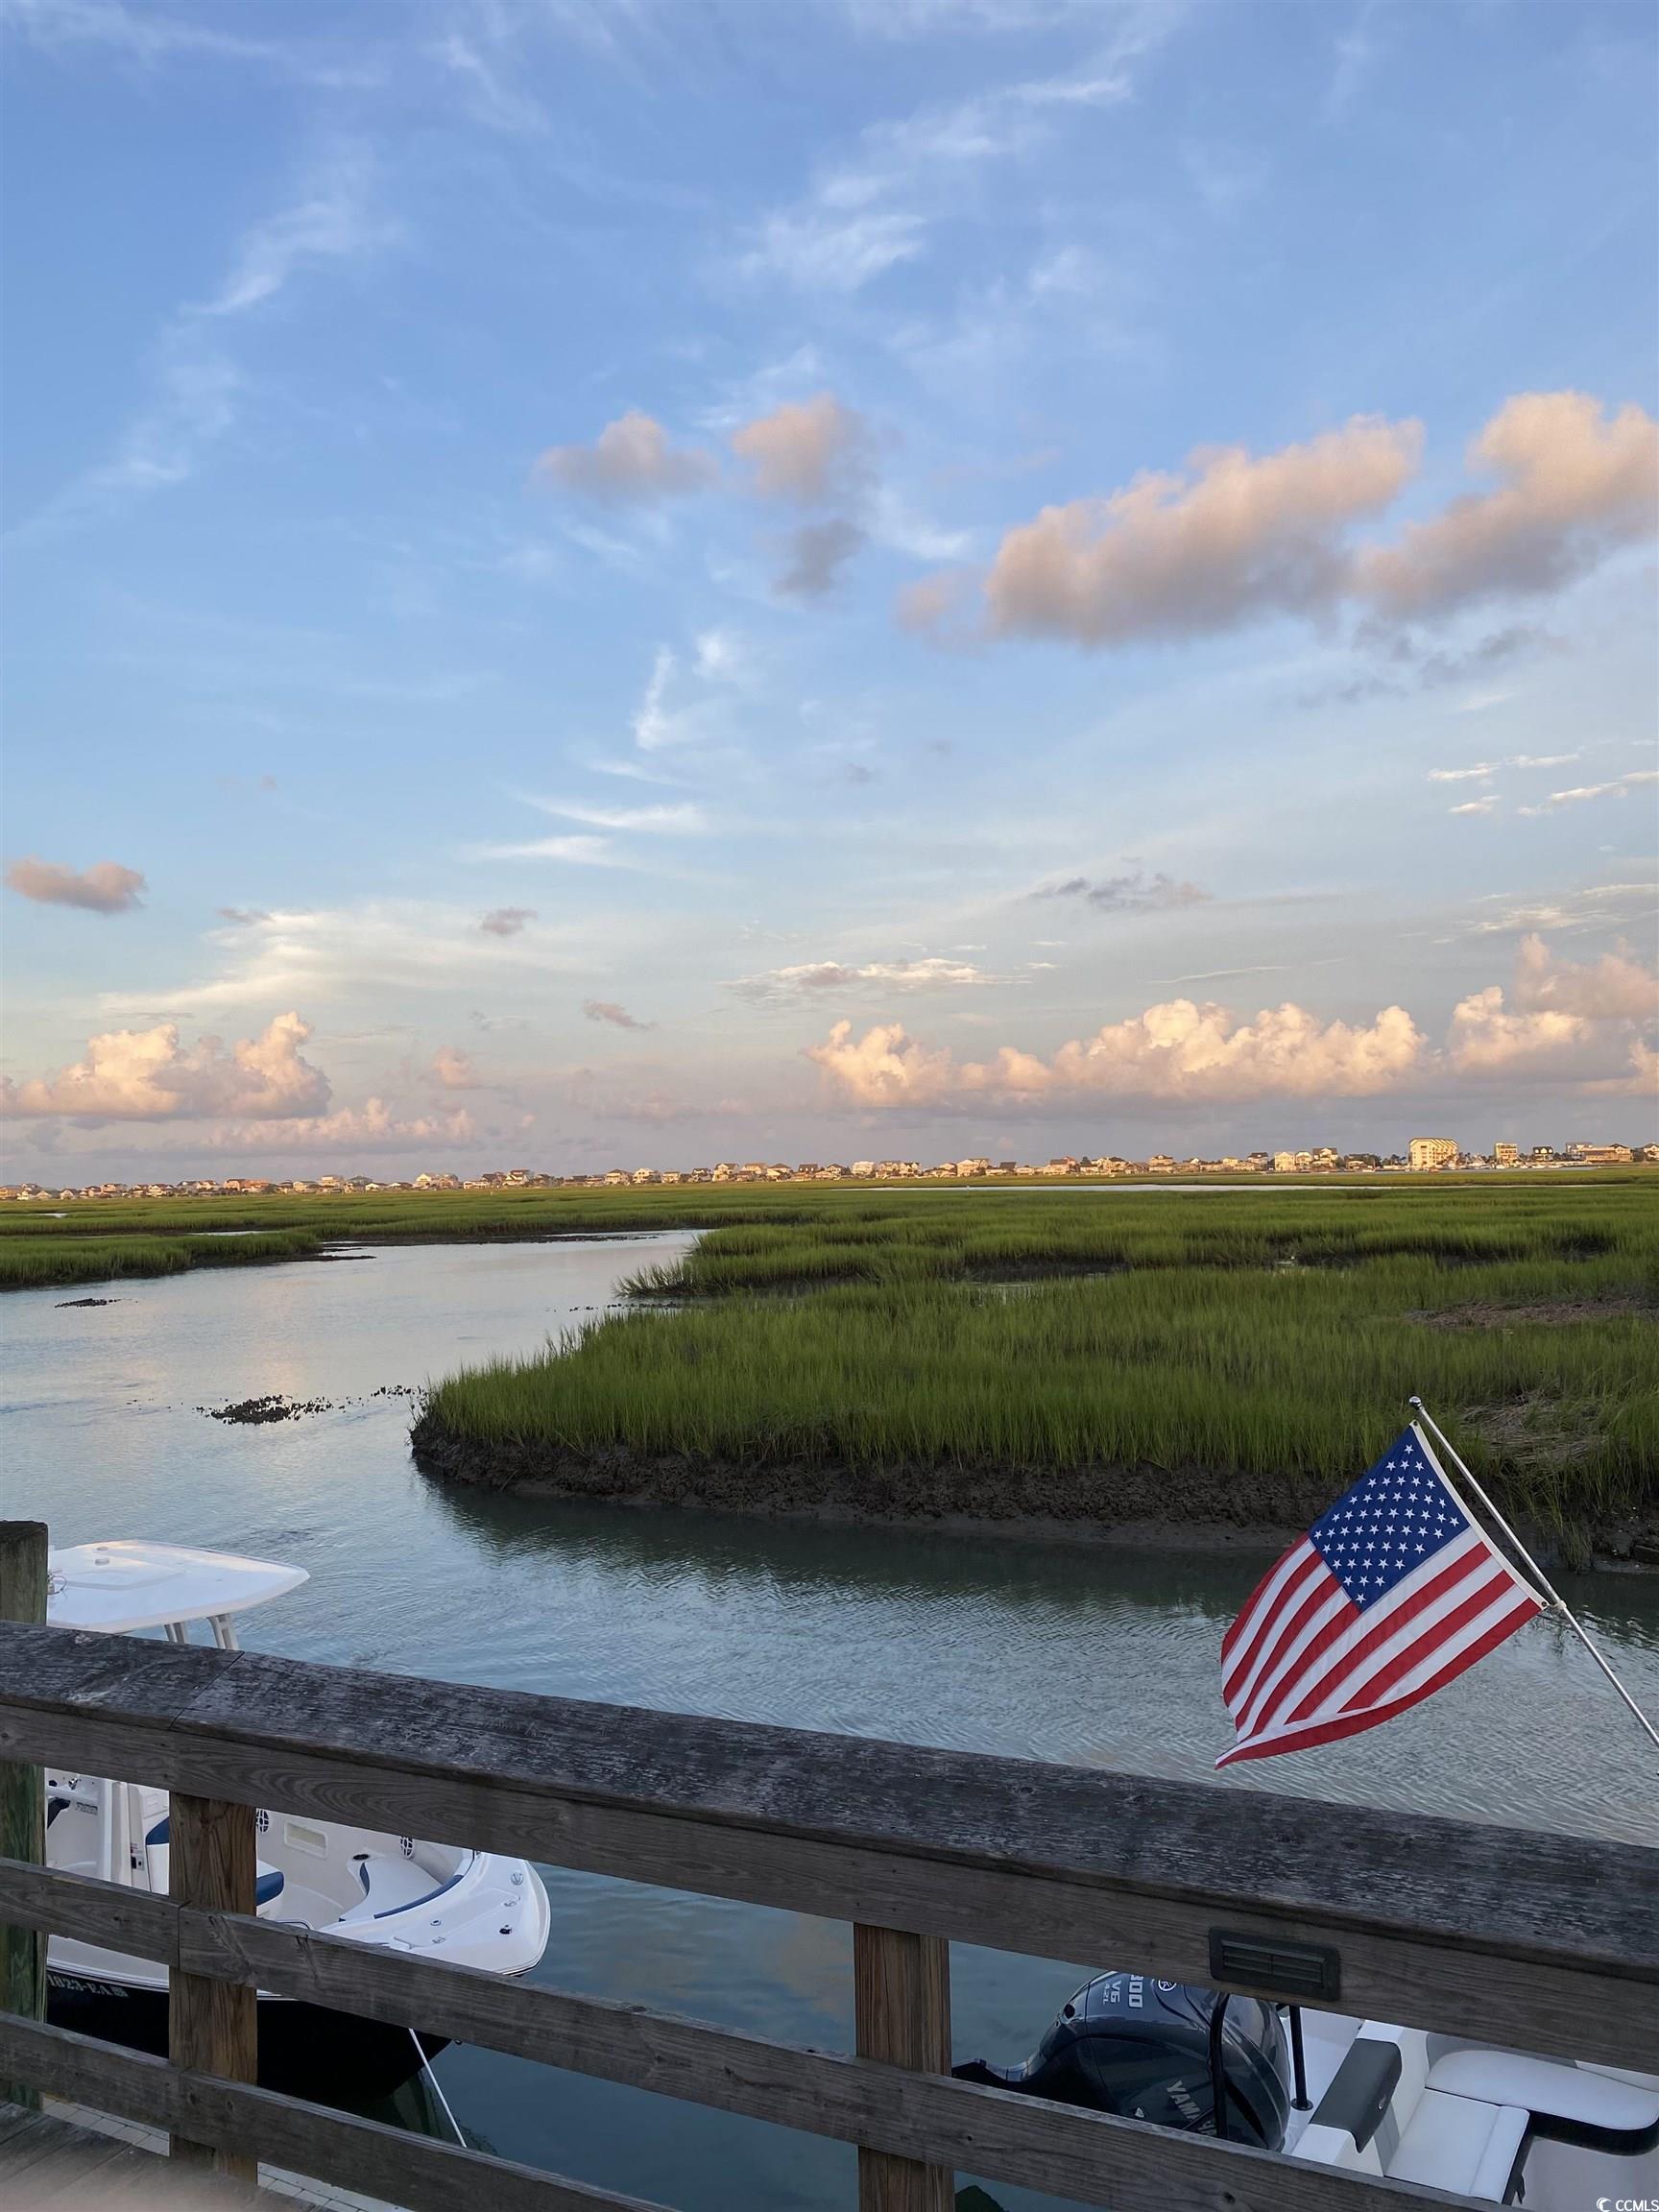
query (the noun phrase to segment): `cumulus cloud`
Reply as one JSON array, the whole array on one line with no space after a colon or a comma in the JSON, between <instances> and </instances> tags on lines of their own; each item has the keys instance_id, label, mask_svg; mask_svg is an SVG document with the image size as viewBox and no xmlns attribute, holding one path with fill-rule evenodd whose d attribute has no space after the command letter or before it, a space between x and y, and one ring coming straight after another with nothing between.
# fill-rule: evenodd
<instances>
[{"instance_id":1,"label":"cumulus cloud","mask_svg":"<svg viewBox=\"0 0 1659 2212\"><path fill-rule=\"evenodd\" d=\"M127 911L139 905L147 881L141 872L108 860L82 870L30 856L20 859L7 870L5 879L10 887L34 902L67 905L107 915Z\"/></svg>"},{"instance_id":2,"label":"cumulus cloud","mask_svg":"<svg viewBox=\"0 0 1659 2212\"><path fill-rule=\"evenodd\" d=\"M436 1115L399 1116L379 1096L370 1095L359 1108L342 1108L315 1118L224 1123L208 1133L206 1142L218 1152L252 1152L267 1159L277 1152L306 1151L337 1159L343 1152L397 1151L411 1144L437 1142L464 1145L472 1143L479 1133L469 1110L460 1107Z\"/></svg>"},{"instance_id":3,"label":"cumulus cloud","mask_svg":"<svg viewBox=\"0 0 1659 2212\"><path fill-rule=\"evenodd\" d=\"M504 906L488 911L477 925L482 933L500 938L512 937L520 934L528 923L537 919L537 910L517 906Z\"/></svg>"},{"instance_id":4,"label":"cumulus cloud","mask_svg":"<svg viewBox=\"0 0 1659 2212\"><path fill-rule=\"evenodd\" d=\"M870 440L862 418L827 390L803 402L787 402L733 431L731 442L734 452L751 469L750 488L757 495L817 506L858 488L868 472Z\"/></svg>"},{"instance_id":5,"label":"cumulus cloud","mask_svg":"<svg viewBox=\"0 0 1659 2212\"><path fill-rule=\"evenodd\" d=\"M1092 647L1220 631L1266 614L1314 612L1331 605L1341 591L1349 559L1343 536L1356 521L1384 510L1417 469L1422 439L1420 424L1357 416L1341 428L1257 459L1241 446L1195 450L1186 475L1144 472L1112 495L1053 506L1005 535L984 585L989 626L995 634L1060 637Z\"/></svg>"},{"instance_id":6,"label":"cumulus cloud","mask_svg":"<svg viewBox=\"0 0 1659 2212\"><path fill-rule=\"evenodd\" d=\"M656 1027L655 1023L638 1020L619 1003L590 998L583 1002L583 1014L590 1021L633 1031L645 1031Z\"/></svg>"},{"instance_id":7,"label":"cumulus cloud","mask_svg":"<svg viewBox=\"0 0 1659 2212\"><path fill-rule=\"evenodd\" d=\"M113 1031L91 1038L81 1060L49 1076L5 1085L6 1110L19 1117L67 1117L92 1120L233 1118L258 1120L321 1116L329 1104L330 1085L323 1071L303 1058L301 1048L311 1035L311 1026L293 1011L276 1017L259 1036L226 1046L219 1038L204 1034L193 1046L183 1046L177 1023L164 1022L145 1031Z\"/></svg>"},{"instance_id":8,"label":"cumulus cloud","mask_svg":"<svg viewBox=\"0 0 1659 2212\"><path fill-rule=\"evenodd\" d=\"M1182 473L1143 472L1112 493L1046 507L1033 520L1009 528L982 583L984 635L1059 637L1092 648L1215 633L1276 615L1322 616L1350 607L1365 616L1360 637L1392 641L1394 658L1424 685L1449 684L1548 641L1524 625L1500 631L1466 653L1425 653L1399 626L1443 618L1480 599L1552 592L1586 573L1610 554L1651 534L1659 512L1659 423L1635 404L1613 413L1587 394L1517 394L1503 404L1467 449L1470 469L1499 479L1496 488L1461 494L1388 544L1354 545L1355 527L1386 510L1419 469L1422 425L1363 416L1304 443L1256 457L1241 446L1195 449ZM902 624L948 635L960 583L943 576L911 587L898 607ZM1375 670L1310 701L1367 698L1402 688Z\"/></svg>"},{"instance_id":9,"label":"cumulus cloud","mask_svg":"<svg viewBox=\"0 0 1659 2212\"><path fill-rule=\"evenodd\" d=\"M1570 391L1518 395L1505 403L1468 447L1469 467L1498 478L1497 489L1455 497L1439 515L1409 527L1396 546L1368 549L1357 562L1356 588L1382 613L1399 620L1430 616L1494 594L1537 594L1558 589L1582 574L1610 551L1651 534L1659 517L1659 424L1639 406L1628 404L1613 416L1590 395Z\"/></svg>"},{"instance_id":10,"label":"cumulus cloud","mask_svg":"<svg viewBox=\"0 0 1659 2212\"><path fill-rule=\"evenodd\" d=\"M1520 948L1512 999L1499 984L1469 994L1454 1009L1443 1047L1435 1050L1403 1006L1386 1006L1368 1022L1327 1022L1290 1001L1245 1019L1223 1005L1182 998L1156 1005L1046 1055L1006 1045L986 1061L959 1061L950 1048L922 1044L898 1022L877 1023L858 1037L845 1019L805 1055L818 1066L830 1094L858 1107L982 1112L987 1100L1014 1108L1074 1104L1080 1098L1214 1103L1261 1099L1361 1097L1489 1077L1564 1081L1607 1094L1635 1091L1653 1057L1645 1034L1659 1009L1659 981L1623 950L1582 965L1560 961L1535 934Z\"/></svg>"},{"instance_id":11,"label":"cumulus cloud","mask_svg":"<svg viewBox=\"0 0 1659 2212\"><path fill-rule=\"evenodd\" d=\"M788 556L786 564L774 580L774 589L782 596L819 598L832 592L840 579L840 571L866 542L866 533L857 525L844 518L835 517L804 526L793 533L787 542Z\"/></svg>"},{"instance_id":12,"label":"cumulus cloud","mask_svg":"<svg viewBox=\"0 0 1659 2212\"><path fill-rule=\"evenodd\" d=\"M1141 913L1179 908L1206 902L1211 894L1192 882L1175 879L1161 871L1150 876L1138 870L1097 881L1080 876L1040 887L1029 896L1035 899L1078 899L1097 910Z\"/></svg>"},{"instance_id":13,"label":"cumulus cloud","mask_svg":"<svg viewBox=\"0 0 1659 2212\"><path fill-rule=\"evenodd\" d=\"M1447 1044L1448 1062L1458 1074L1474 1076L1565 1071L1570 1066L1576 1069L1593 1035L1591 1023L1582 1017L1548 1008L1516 1012L1506 1010L1504 989L1495 984L1466 997L1454 1009Z\"/></svg>"},{"instance_id":14,"label":"cumulus cloud","mask_svg":"<svg viewBox=\"0 0 1659 2212\"><path fill-rule=\"evenodd\" d=\"M1593 1020L1622 1020L1647 1022L1659 1016L1659 978L1624 950L1605 953L1596 962L1575 963L1554 957L1542 936L1534 932L1523 939L1517 953L1515 991L1517 1004L1527 1011L1553 1011Z\"/></svg>"},{"instance_id":15,"label":"cumulus cloud","mask_svg":"<svg viewBox=\"0 0 1659 2212\"><path fill-rule=\"evenodd\" d=\"M633 409L606 426L590 445L573 445L551 447L539 457L532 471L535 479L582 495L617 501L647 501L692 493L708 485L718 471L710 455L695 448L674 448L663 426L646 414Z\"/></svg>"},{"instance_id":16,"label":"cumulus cloud","mask_svg":"<svg viewBox=\"0 0 1659 2212\"><path fill-rule=\"evenodd\" d=\"M480 1088L480 1080L470 1054L464 1049L453 1046L445 1046L437 1050L430 1065L429 1073L432 1079L443 1088L452 1090L468 1090Z\"/></svg>"},{"instance_id":17,"label":"cumulus cloud","mask_svg":"<svg viewBox=\"0 0 1659 2212\"><path fill-rule=\"evenodd\" d=\"M1215 1101L1276 1097L1366 1096L1395 1089L1419 1071L1426 1043L1409 1015L1398 1005L1382 1009L1368 1026L1326 1022L1289 1002L1243 1021L1223 1006L1178 998L1064 1045L1050 1058L1004 1046L991 1062L958 1064L950 1049L922 1046L899 1023L879 1024L854 1040L851 1022L836 1022L825 1043L806 1048L833 1091L860 1106L942 1106L993 1099L1011 1102L1088 1096Z\"/></svg>"},{"instance_id":18,"label":"cumulus cloud","mask_svg":"<svg viewBox=\"0 0 1659 2212\"><path fill-rule=\"evenodd\" d=\"M825 995L871 988L905 992L936 988L968 988L996 984L1004 980L966 962L934 955L917 959L850 964L825 959L782 967L728 981L723 987L756 1003L784 1003Z\"/></svg>"},{"instance_id":19,"label":"cumulus cloud","mask_svg":"<svg viewBox=\"0 0 1659 2212\"><path fill-rule=\"evenodd\" d=\"M1454 816L1487 816L1493 813L1499 805L1495 795L1488 795L1455 805L1447 810Z\"/></svg>"}]
</instances>

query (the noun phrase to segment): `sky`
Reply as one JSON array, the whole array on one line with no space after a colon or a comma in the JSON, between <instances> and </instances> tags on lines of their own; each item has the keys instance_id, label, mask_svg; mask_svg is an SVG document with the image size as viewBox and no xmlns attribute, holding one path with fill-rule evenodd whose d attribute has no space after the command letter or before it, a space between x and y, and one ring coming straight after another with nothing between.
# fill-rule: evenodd
<instances>
[{"instance_id":1,"label":"sky","mask_svg":"<svg viewBox=\"0 0 1659 2212\"><path fill-rule=\"evenodd\" d=\"M798 0L794 6L539 0L139 5L131 0L3 0L6 1071L11 1178L599 1169L740 1160L1237 1152L1308 1142L1392 1151L1417 1133L1530 1143L1655 1135L1656 16L1644 5Z\"/></svg>"}]
</instances>

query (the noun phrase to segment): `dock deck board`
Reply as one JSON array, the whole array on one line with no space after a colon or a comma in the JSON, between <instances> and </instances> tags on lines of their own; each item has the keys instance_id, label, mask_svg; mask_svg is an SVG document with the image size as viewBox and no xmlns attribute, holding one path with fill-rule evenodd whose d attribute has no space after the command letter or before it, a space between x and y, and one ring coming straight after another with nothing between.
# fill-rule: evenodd
<instances>
[{"instance_id":1,"label":"dock deck board","mask_svg":"<svg viewBox=\"0 0 1659 2212\"><path fill-rule=\"evenodd\" d=\"M276 2169L263 2168L257 2189L169 2163L164 2131L50 2101L45 2110L37 2112L0 2103L0 2200L11 2212L102 2212L106 2206L131 2212L293 2212L297 2203L320 2212L397 2212L379 2200Z\"/></svg>"}]
</instances>

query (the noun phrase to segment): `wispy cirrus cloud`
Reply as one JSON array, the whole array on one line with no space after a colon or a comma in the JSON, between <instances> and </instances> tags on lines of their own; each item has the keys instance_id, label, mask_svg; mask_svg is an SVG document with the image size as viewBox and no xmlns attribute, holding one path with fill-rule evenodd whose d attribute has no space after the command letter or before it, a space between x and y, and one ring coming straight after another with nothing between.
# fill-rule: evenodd
<instances>
[{"instance_id":1,"label":"wispy cirrus cloud","mask_svg":"<svg viewBox=\"0 0 1659 2212\"><path fill-rule=\"evenodd\" d=\"M965 961L940 956L927 956L915 959L852 963L825 959L784 966L731 980L722 987L758 1005L781 1005L827 996L872 990L905 993L943 989L974 989L1008 980Z\"/></svg>"},{"instance_id":2,"label":"wispy cirrus cloud","mask_svg":"<svg viewBox=\"0 0 1659 2212\"><path fill-rule=\"evenodd\" d=\"M1172 9L1118 11L1091 59L1069 74L999 84L952 104L934 105L866 128L849 157L825 166L803 198L771 211L748 236L736 259L739 272L752 278L776 277L805 292L854 294L882 275L927 253L935 228L958 210L963 180L982 168L1028 155L1071 117L1108 109L1131 98L1136 65L1172 28Z\"/></svg>"},{"instance_id":3,"label":"wispy cirrus cloud","mask_svg":"<svg viewBox=\"0 0 1659 2212\"><path fill-rule=\"evenodd\" d=\"M147 397L112 455L70 482L12 534L21 540L81 525L109 507L186 482L241 418L252 379L230 345L232 333L289 290L301 273L327 265L348 269L374 257L401 234L376 202L374 165L362 145L340 145L314 169L295 202L249 228L236 243L221 284L204 300L183 305L160 330L153 348Z\"/></svg>"},{"instance_id":4,"label":"wispy cirrus cloud","mask_svg":"<svg viewBox=\"0 0 1659 2212\"><path fill-rule=\"evenodd\" d=\"M1659 771L1634 771L1618 778L1596 783L1560 789L1552 792L1541 803L1517 808L1519 814L1535 816L1607 798L1626 799L1632 790L1659 782Z\"/></svg>"}]
</instances>

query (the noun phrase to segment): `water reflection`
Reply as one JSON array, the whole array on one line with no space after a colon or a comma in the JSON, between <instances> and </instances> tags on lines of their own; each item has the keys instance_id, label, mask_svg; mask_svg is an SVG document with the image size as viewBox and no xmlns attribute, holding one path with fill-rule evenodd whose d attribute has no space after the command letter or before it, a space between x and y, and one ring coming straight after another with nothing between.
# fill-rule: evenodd
<instances>
[{"instance_id":1,"label":"water reflection","mask_svg":"<svg viewBox=\"0 0 1659 2212\"><path fill-rule=\"evenodd\" d=\"M113 1306L67 1310L51 1291L0 1301L6 1399L3 1511L48 1519L59 1542L134 1534L292 1557L312 1572L308 1586L246 1624L254 1647L549 1693L1205 1779L1227 1732L1215 1682L1218 1637L1270 1554L1250 1545L1211 1552L660 1511L439 1489L408 1459L409 1401L373 1396L493 1352L526 1352L605 1309L620 1275L685 1243L677 1236L607 1244L389 1248L355 1265L291 1264L112 1286ZM1424 1708L1354 1743L1222 1776L1224 1787L1290 1791L1651 1840L1640 1736L1563 1633L1537 1623ZM851 2150L470 2050L450 2050L437 2069L461 2123L503 2153L702 2212L762 2204L821 2212L854 2200ZM555 1934L540 1980L822 2046L850 2043L850 1932L842 1925L549 1869ZM1096 1960L1056 1964L959 1946L952 1953L956 2043L963 2055L1021 2056ZM1659 1704L1659 1580L1579 1576L1568 1589L1648 1703ZM332 1402L333 1410L264 1429L224 1427L195 1408L270 1392ZM431 2099L403 2117L442 2134ZM1040 2200L999 2186L992 2194L1014 2212Z\"/></svg>"}]
</instances>

